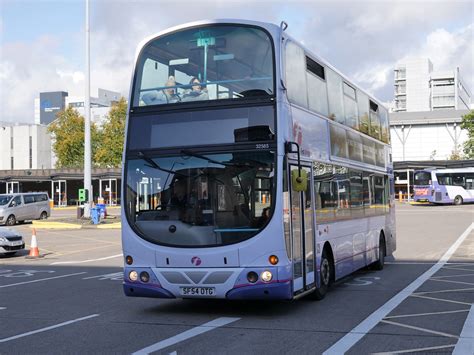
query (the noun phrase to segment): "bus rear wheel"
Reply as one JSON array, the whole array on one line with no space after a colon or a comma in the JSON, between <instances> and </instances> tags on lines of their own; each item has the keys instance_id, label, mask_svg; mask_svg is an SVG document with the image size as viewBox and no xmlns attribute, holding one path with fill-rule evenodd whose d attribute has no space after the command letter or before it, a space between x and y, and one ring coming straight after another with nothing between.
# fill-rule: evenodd
<instances>
[{"instance_id":1,"label":"bus rear wheel","mask_svg":"<svg viewBox=\"0 0 474 355\"><path fill-rule=\"evenodd\" d=\"M455 204L453 205L462 205L463 203L463 198L461 196L457 195L454 199L453 203Z\"/></svg>"},{"instance_id":2,"label":"bus rear wheel","mask_svg":"<svg viewBox=\"0 0 474 355\"><path fill-rule=\"evenodd\" d=\"M320 287L317 287L315 291L310 296L315 300L322 300L328 292L329 287L331 283L333 273L333 263L329 253L325 247L321 256L320 275Z\"/></svg>"}]
</instances>

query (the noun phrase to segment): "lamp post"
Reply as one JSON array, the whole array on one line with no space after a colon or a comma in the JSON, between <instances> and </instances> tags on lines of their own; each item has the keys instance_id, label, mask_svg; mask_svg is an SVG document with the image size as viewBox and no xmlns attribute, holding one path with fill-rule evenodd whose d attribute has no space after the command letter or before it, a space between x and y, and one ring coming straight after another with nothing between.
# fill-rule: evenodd
<instances>
[{"instance_id":1,"label":"lamp post","mask_svg":"<svg viewBox=\"0 0 474 355\"><path fill-rule=\"evenodd\" d=\"M92 197L91 170L91 133L90 110L90 55L89 51L90 47L89 12L89 0L85 0L86 4L85 21L86 51L85 49L86 57L85 89L85 100L84 104L85 120L84 155L84 188L86 191L86 200L84 204L84 217L90 218L90 208L91 206L90 201Z\"/></svg>"}]
</instances>

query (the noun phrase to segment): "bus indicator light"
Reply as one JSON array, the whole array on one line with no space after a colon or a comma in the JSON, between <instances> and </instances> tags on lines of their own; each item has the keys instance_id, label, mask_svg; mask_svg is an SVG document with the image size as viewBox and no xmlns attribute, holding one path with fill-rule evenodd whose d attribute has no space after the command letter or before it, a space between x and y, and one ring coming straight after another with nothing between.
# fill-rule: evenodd
<instances>
[{"instance_id":1,"label":"bus indicator light","mask_svg":"<svg viewBox=\"0 0 474 355\"><path fill-rule=\"evenodd\" d=\"M271 255L269 258L269 260L270 264L275 265L277 264L279 260L277 256L275 255Z\"/></svg>"},{"instance_id":2,"label":"bus indicator light","mask_svg":"<svg viewBox=\"0 0 474 355\"><path fill-rule=\"evenodd\" d=\"M133 258L129 255L127 255L125 261L126 259L126 264L128 265L132 265L133 261Z\"/></svg>"}]
</instances>

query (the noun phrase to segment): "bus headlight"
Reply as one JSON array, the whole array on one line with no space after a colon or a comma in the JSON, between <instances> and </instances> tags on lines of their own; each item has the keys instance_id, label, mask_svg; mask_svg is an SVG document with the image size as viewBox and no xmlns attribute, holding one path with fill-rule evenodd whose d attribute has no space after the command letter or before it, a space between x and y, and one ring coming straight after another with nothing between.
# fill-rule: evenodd
<instances>
[{"instance_id":1,"label":"bus headlight","mask_svg":"<svg viewBox=\"0 0 474 355\"><path fill-rule=\"evenodd\" d=\"M138 273L136 271L132 270L129 274L129 279L132 281L137 281L138 279Z\"/></svg>"},{"instance_id":2,"label":"bus headlight","mask_svg":"<svg viewBox=\"0 0 474 355\"><path fill-rule=\"evenodd\" d=\"M263 282L270 282L272 279L272 273L270 271L266 270L261 273L261 278Z\"/></svg>"}]
</instances>

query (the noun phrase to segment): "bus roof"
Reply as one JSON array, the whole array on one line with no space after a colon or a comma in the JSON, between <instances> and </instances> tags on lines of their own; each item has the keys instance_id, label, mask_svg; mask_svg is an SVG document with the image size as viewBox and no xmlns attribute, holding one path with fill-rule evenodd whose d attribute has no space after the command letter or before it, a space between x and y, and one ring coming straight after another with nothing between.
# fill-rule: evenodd
<instances>
[{"instance_id":1,"label":"bus roof","mask_svg":"<svg viewBox=\"0 0 474 355\"><path fill-rule=\"evenodd\" d=\"M188 28L211 24L241 24L260 27L264 28L274 36L274 37L278 35L281 27L272 23L240 19L209 19L190 22L168 28L147 37L140 42L137 48L135 56L135 64L141 51L150 41L151 41L161 36L174 32ZM354 87L364 93L373 101L387 110L384 103L372 94L363 89L352 80L345 75L326 60L320 56L315 54L299 41L284 31L284 37L293 41L303 48L307 54L308 54L321 64L327 67L335 72Z\"/></svg>"},{"instance_id":2,"label":"bus roof","mask_svg":"<svg viewBox=\"0 0 474 355\"><path fill-rule=\"evenodd\" d=\"M430 172L449 173L461 173L465 172L470 173L474 173L474 167L467 167L463 168L458 168L446 169L428 168L414 171L416 172L420 172L425 171Z\"/></svg>"}]
</instances>

